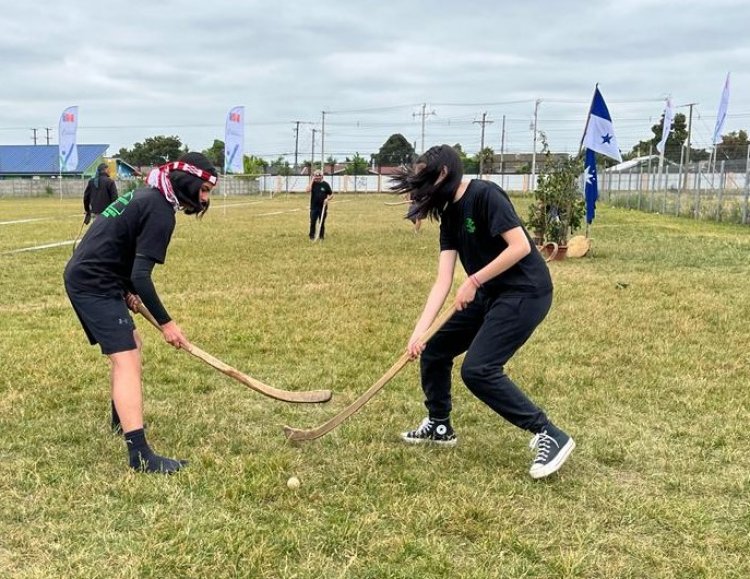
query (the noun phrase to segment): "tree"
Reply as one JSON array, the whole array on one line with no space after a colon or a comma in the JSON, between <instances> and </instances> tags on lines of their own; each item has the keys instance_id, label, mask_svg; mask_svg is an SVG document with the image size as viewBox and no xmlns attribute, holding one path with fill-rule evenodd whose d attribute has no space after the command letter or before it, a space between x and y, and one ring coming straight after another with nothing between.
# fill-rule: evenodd
<instances>
[{"instance_id":1,"label":"tree","mask_svg":"<svg viewBox=\"0 0 750 579\"><path fill-rule=\"evenodd\" d=\"M681 157L681 148L686 141L688 133L686 116L682 113L677 113L674 118L672 129L665 144L665 158L678 164ZM638 156L648 155L650 150L654 154L658 154L656 146L660 141L662 136L663 114L658 123L651 127L654 136L649 139L641 141L635 145L627 156L629 158L634 158ZM690 155L691 161L698 161L707 159L710 154L703 149L693 149L691 146Z\"/></svg>"},{"instance_id":2,"label":"tree","mask_svg":"<svg viewBox=\"0 0 750 579\"><path fill-rule=\"evenodd\" d=\"M411 163L414 159L416 155L414 148L402 134L397 133L391 135L381 147L378 153L371 156L377 166L397 166Z\"/></svg>"},{"instance_id":3,"label":"tree","mask_svg":"<svg viewBox=\"0 0 750 579\"><path fill-rule=\"evenodd\" d=\"M188 151L187 146L183 146L178 136L160 136L146 138L143 143L136 142L131 150L124 148L120 149L118 155L123 160L131 165L139 167L160 165L168 162L177 160L180 156Z\"/></svg>"},{"instance_id":4,"label":"tree","mask_svg":"<svg viewBox=\"0 0 750 579\"><path fill-rule=\"evenodd\" d=\"M201 151L217 169L223 169L225 161L224 157L225 153L225 144L223 140L214 139L212 146L208 149Z\"/></svg>"},{"instance_id":5,"label":"tree","mask_svg":"<svg viewBox=\"0 0 750 579\"><path fill-rule=\"evenodd\" d=\"M722 142L717 145L716 158L720 160L746 160L748 152L748 135L746 131L742 130L738 132L734 131L726 135L722 135Z\"/></svg>"},{"instance_id":6,"label":"tree","mask_svg":"<svg viewBox=\"0 0 750 579\"><path fill-rule=\"evenodd\" d=\"M477 172L478 174L480 166L483 170L484 174L489 174L493 172L494 150L490 147L486 147L478 152L476 156Z\"/></svg>"},{"instance_id":7,"label":"tree","mask_svg":"<svg viewBox=\"0 0 750 579\"><path fill-rule=\"evenodd\" d=\"M345 172L348 175L364 175L368 174L369 170L369 165L367 161L364 157L360 156L359 153L355 153L355 156L350 160L348 157L346 160L347 166Z\"/></svg>"},{"instance_id":8,"label":"tree","mask_svg":"<svg viewBox=\"0 0 750 579\"><path fill-rule=\"evenodd\" d=\"M257 175L266 173L270 164L261 158L250 155L250 156L245 155L243 159L243 170L246 175Z\"/></svg>"},{"instance_id":9,"label":"tree","mask_svg":"<svg viewBox=\"0 0 750 579\"><path fill-rule=\"evenodd\" d=\"M270 164L270 170L271 174L287 176L293 173L292 169L289 163L283 156L280 156Z\"/></svg>"},{"instance_id":10,"label":"tree","mask_svg":"<svg viewBox=\"0 0 750 579\"><path fill-rule=\"evenodd\" d=\"M462 163L464 174L478 174L479 168L478 158L474 157L470 158L466 154L459 143L456 143L453 147L456 152L457 152Z\"/></svg>"}]
</instances>

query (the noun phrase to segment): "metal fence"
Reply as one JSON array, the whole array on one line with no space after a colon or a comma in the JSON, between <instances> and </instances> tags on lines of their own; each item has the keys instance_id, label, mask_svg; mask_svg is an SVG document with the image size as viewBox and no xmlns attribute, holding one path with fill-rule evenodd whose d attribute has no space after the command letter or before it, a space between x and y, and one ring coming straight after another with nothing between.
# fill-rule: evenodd
<instances>
[{"instance_id":1,"label":"metal fence","mask_svg":"<svg viewBox=\"0 0 750 579\"><path fill-rule=\"evenodd\" d=\"M641 169L625 173L611 173L604 171L599 173L600 197L611 205L649 212L735 223L750 224L750 170L740 174L726 172L723 162L717 171L710 171L708 166L697 164L684 171L670 171L668 166L663 173Z\"/></svg>"}]
</instances>

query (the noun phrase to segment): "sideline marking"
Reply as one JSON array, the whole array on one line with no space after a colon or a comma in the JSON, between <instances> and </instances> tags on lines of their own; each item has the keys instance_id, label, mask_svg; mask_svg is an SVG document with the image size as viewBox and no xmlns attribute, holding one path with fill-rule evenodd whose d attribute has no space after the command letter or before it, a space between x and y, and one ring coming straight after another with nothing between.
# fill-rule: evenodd
<instances>
[{"instance_id":1,"label":"sideline marking","mask_svg":"<svg viewBox=\"0 0 750 579\"><path fill-rule=\"evenodd\" d=\"M3 225L18 224L45 220L48 218L31 218L27 219L23 219L8 221L4 221L0 222L0 225Z\"/></svg>"},{"instance_id":2,"label":"sideline marking","mask_svg":"<svg viewBox=\"0 0 750 579\"><path fill-rule=\"evenodd\" d=\"M276 215L300 211L300 210L301 209L298 208L294 209L282 211L279 211L253 215L256 216L267 216Z\"/></svg>"},{"instance_id":3,"label":"sideline marking","mask_svg":"<svg viewBox=\"0 0 750 579\"><path fill-rule=\"evenodd\" d=\"M69 240L67 241L57 242L36 246L22 248L3 252L2 255L6 255L38 250L58 247L68 245L72 245L76 240Z\"/></svg>"}]
</instances>

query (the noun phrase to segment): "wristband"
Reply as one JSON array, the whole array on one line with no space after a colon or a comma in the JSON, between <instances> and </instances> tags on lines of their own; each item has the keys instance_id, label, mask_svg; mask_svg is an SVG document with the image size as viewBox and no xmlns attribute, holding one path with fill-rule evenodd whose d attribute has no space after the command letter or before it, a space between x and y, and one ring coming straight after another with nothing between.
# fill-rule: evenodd
<instances>
[{"instance_id":1,"label":"wristband","mask_svg":"<svg viewBox=\"0 0 750 579\"><path fill-rule=\"evenodd\" d=\"M476 289L480 289L482 286L475 274L472 274L469 278L472 282Z\"/></svg>"}]
</instances>

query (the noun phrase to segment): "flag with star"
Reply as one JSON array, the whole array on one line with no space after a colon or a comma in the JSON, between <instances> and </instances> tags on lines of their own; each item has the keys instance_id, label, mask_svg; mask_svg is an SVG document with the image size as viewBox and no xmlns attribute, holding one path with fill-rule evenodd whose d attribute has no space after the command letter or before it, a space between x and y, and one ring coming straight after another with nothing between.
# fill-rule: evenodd
<instances>
[{"instance_id":1,"label":"flag with star","mask_svg":"<svg viewBox=\"0 0 750 579\"><path fill-rule=\"evenodd\" d=\"M583 175L584 183L584 191L586 206L586 223L591 224L595 216L595 208L598 197L597 171L596 166L596 160L594 151L590 149L586 149L584 173Z\"/></svg>"},{"instance_id":2,"label":"flag with star","mask_svg":"<svg viewBox=\"0 0 750 579\"><path fill-rule=\"evenodd\" d=\"M622 163L622 158L614 132L613 124L608 109L597 85L595 91L586 125L586 127L582 141L582 146L593 151L600 153L617 161Z\"/></svg>"}]
</instances>

